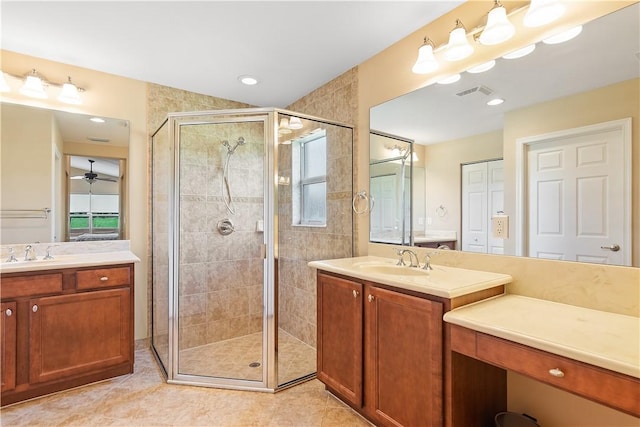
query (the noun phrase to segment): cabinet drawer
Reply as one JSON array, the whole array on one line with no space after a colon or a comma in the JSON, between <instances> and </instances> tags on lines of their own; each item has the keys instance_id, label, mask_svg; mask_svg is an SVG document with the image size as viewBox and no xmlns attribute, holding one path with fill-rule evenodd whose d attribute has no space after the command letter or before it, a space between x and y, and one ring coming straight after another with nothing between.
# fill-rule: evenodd
<instances>
[{"instance_id":1,"label":"cabinet drawer","mask_svg":"<svg viewBox=\"0 0 640 427\"><path fill-rule=\"evenodd\" d=\"M77 271L76 276L76 284L78 290L111 287L129 285L130 283L130 267L114 267L112 268L94 269Z\"/></svg>"},{"instance_id":2,"label":"cabinet drawer","mask_svg":"<svg viewBox=\"0 0 640 427\"><path fill-rule=\"evenodd\" d=\"M543 382L636 416L640 416L640 380L635 378L556 355L479 333L477 337L477 358L487 362L528 376Z\"/></svg>"},{"instance_id":3,"label":"cabinet drawer","mask_svg":"<svg viewBox=\"0 0 640 427\"><path fill-rule=\"evenodd\" d=\"M53 273L51 274L29 275L25 275L14 277L2 277L1 284L1 294L3 299L47 294L62 293L62 273Z\"/></svg>"}]
</instances>

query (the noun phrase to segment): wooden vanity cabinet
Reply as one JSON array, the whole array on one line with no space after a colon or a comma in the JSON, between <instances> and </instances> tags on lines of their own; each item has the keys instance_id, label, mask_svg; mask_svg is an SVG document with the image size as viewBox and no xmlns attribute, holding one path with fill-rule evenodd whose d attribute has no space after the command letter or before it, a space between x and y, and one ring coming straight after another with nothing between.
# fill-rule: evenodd
<instances>
[{"instance_id":1,"label":"wooden vanity cabinet","mask_svg":"<svg viewBox=\"0 0 640 427\"><path fill-rule=\"evenodd\" d=\"M369 283L362 283L318 272L318 378L333 392L377 425L402 426L442 426L443 407L442 378L442 303L377 287Z\"/></svg>"},{"instance_id":2,"label":"wooden vanity cabinet","mask_svg":"<svg viewBox=\"0 0 640 427\"><path fill-rule=\"evenodd\" d=\"M134 339L133 328L133 288L134 268L132 264L96 268L71 268L41 272L11 273L2 275L1 289L2 295L2 405L8 404L50 393L133 372ZM12 316L7 316L8 310L12 310Z\"/></svg>"}]
</instances>

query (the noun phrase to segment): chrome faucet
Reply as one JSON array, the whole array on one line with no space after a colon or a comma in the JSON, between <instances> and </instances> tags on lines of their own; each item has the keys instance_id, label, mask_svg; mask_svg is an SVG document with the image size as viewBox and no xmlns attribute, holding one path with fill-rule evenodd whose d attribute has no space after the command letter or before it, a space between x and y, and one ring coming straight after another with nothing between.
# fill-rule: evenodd
<instances>
[{"instance_id":1,"label":"chrome faucet","mask_svg":"<svg viewBox=\"0 0 640 427\"><path fill-rule=\"evenodd\" d=\"M9 250L9 258L4 262L18 262L18 260L15 256L14 252L14 248L12 247L10 247Z\"/></svg>"},{"instance_id":2,"label":"chrome faucet","mask_svg":"<svg viewBox=\"0 0 640 427\"><path fill-rule=\"evenodd\" d=\"M27 245L25 248L25 255L24 259L25 261L29 261L36 260L36 256L35 249L31 246L33 245Z\"/></svg>"},{"instance_id":3,"label":"chrome faucet","mask_svg":"<svg viewBox=\"0 0 640 427\"><path fill-rule=\"evenodd\" d=\"M53 260L54 258L50 253L50 252L53 247L54 246L48 246L46 250L46 254L43 259L44 260Z\"/></svg>"},{"instance_id":4,"label":"chrome faucet","mask_svg":"<svg viewBox=\"0 0 640 427\"><path fill-rule=\"evenodd\" d=\"M396 252L399 257L400 257L397 264L399 266L405 266L406 264L404 260L404 255L409 252L410 258L410 267L417 267L419 266L419 262L417 254L411 250L405 249L398 249Z\"/></svg>"}]
</instances>

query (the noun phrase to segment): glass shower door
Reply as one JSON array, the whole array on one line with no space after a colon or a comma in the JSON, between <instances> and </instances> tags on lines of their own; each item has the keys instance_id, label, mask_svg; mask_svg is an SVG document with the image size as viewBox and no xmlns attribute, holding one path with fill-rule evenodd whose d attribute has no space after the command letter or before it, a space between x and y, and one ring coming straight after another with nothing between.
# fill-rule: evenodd
<instances>
[{"instance_id":1,"label":"glass shower door","mask_svg":"<svg viewBox=\"0 0 640 427\"><path fill-rule=\"evenodd\" d=\"M178 350L176 371L179 376L208 377L217 384L240 384L244 381L266 383L265 292L265 165L267 158L265 136L267 115L255 117L213 118L205 120L184 119L175 127L179 136L176 229L178 245L176 257L177 269L177 346Z\"/></svg>"}]
</instances>

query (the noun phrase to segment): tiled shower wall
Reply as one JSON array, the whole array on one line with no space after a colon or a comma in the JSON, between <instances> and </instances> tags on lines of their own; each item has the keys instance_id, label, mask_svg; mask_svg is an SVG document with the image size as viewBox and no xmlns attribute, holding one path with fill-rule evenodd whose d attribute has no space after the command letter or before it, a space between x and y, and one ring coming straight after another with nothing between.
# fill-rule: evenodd
<instances>
[{"instance_id":1,"label":"tiled shower wall","mask_svg":"<svg viewBox=\"0 0 640 427\"><path fill-rule=\"evenodd\" d=\"M356 172L353 168L353 156L358 154L353 151L357 145L355 132L351 143L352 130L333 126L327 126L327 228L291 227L291 188L281 186L279 213L280 240L279 279L279 327L311 346L316 348L316 286L315 271L307 266L308 261L352 256L352 213L351 209L352 183ZM355 67L287 107L290 110L347 124L356 127L357 116L357 69ZM281 175L290 175L290 170L284 169L291 164L290 145L280 145L279 157Z\"/></svg>"}]
</instances>

